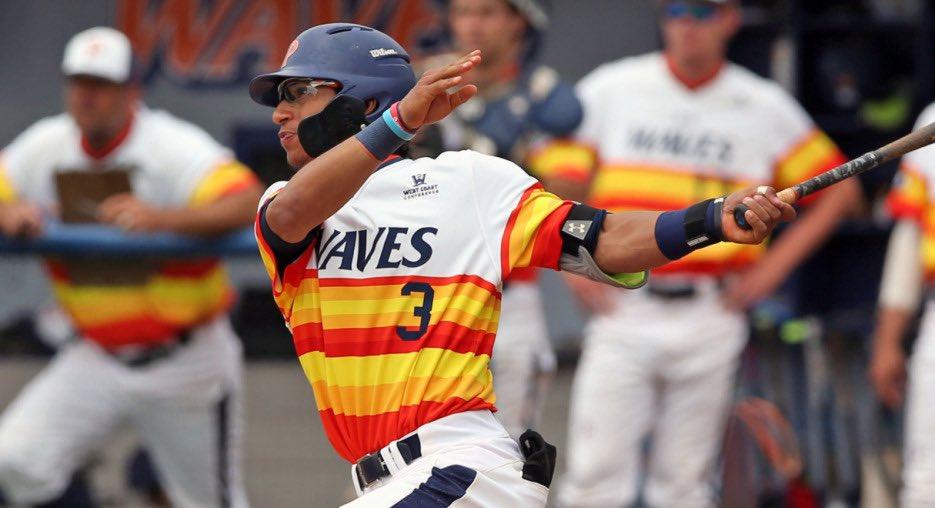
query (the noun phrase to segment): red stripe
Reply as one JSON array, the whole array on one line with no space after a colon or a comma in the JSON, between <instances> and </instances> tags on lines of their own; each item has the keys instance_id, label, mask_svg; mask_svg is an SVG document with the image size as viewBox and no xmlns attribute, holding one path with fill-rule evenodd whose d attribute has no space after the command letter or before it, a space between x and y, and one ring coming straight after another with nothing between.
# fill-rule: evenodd
<instances>
[{"instance_id":1,"label":"red stripe","mask_svg":"<svg viewBox=\"0 0 935 508\"><path fill-rule=\"evenodd\" d=\"M172 261L166 262L160 267L159 274L167 277L186 278L201 278L215 270L220 266L220 259L205 259L196 261Z\"/></svg>"},{"instance_id":2,"label":"red stripe","mask_svg":"<svg viewBox=\"0 0 935 508\"><path fill-rule=\"evenodd\" d=\"M512 284L513 283L531 282L538 280L538 272L536 267L522 267L513 269L507 282Z\"/></svg>"},{"instance_id":3,"label":"red stripe","mask_svg":"<svg viewBox=\"0 0 935 508\"><path fill-rule=\"evenodd\" d=\"M421 426L446 416L472 410L495 409L493 405L477 397L466 400L458 397L453 397L441 402L423 402L418 405L405 406L396 411L367 416L351 416L335 413L330 409L319 412L327 437L341 457L352 463L415 430Z\"/></svg>"},{"instance_id":4,"label":"red stripe","mask_svg":"<svg viewBox=\"0 0 935 508\"><path fill-rule=\"evenodd\" d=\"M753 263L756 258L745 258L740 259L720 261L693 261L679 260L662 266L651 271L652 274L687 274L710 275L720 275L736 271Z\"/></svg>"},{"instance_id":5,"label":"red stripe","mask_svg":"<svg viewBox=\"0 0 935 508\"><path fill-rule=\"evenodd\" d=\"M439 286L457 283L470 283L487 290L498 298L501 294L494 284L478 276L463 274L453 276L441 277L433 276L411 275L392 276L365 278L334 278L328 277L320 278L320 287L359 287L404 284L411 281L426 282L434 286ZM306 277L310 277L309 273L314 270L306 270Z\"/></svg>"},{"instance_id":6,"label":"red stripe","mask_svg":"<svg viewBox=\"0 0 935 508\"><path fill-rule=\"evenodd\" d=\"M539 224L534 240L533 249L529 265L558 270L559 260L561 255L562 241L560 234L562 225L573 205L571 202L566 202L557 208Z\"/></svg>"},{"instance_id":7,"label":"red stripe","mask_svg":"<svg viewBox=\"0 0 935 508\"><path fill-rule=\"evenodd\" d=\"M891 216L896 219L908 218L921 223L925 207L914 205L902 199L897 194L890 194L886 200L886 204Z\"/></svg>"},{"instance_id":8,"label":"red stripe","mask_svg":"<svg viewBox=\"0 0 935 508\"><path fill-rule=\"evenodd\" d=\"M510 238L518 216L525 202L534 191L542 189L542 185L536 182L527 189L521 196L517 204L512 211L505 227L501 242L501 280L506 280L509 276L511 268L509 260L509 256Z\"/></svg>"},{"instance_id":9,"label":"red stripe","mask_svg":"<svg viewBox=\"0 0 935 508\"><path fill-rule=\"evenodd\" d=\"M132 111L125 126L109 141L103 146L99 148L94 148L83 134L81 138L81 146L85 153L92 158L97 159L101 159L109 155L125 141L128 137L135 120L135 115Z\"/></svg>"},{"instance_id":10,"label":"red stripe","mask_svg":"<svg viewBox=\"0 0 935 508\"><path fill-rule=\"evenodd\" d=\"M321 325L317 323L308 323L293 328L293 335L297 356L314 351L325 352L328 357L359 356L375 356L386 354L410 353L426 348L442 348L458 353L470 353L491 355L496 334L485 330L477 330L449 321L442 321L434 325L429 326L424 336L418 340L406 341L399 337L395 326L374 328L334 329L322 333ZM406 327L411 330L416 327Z\"/></svg>"}]
</instances>

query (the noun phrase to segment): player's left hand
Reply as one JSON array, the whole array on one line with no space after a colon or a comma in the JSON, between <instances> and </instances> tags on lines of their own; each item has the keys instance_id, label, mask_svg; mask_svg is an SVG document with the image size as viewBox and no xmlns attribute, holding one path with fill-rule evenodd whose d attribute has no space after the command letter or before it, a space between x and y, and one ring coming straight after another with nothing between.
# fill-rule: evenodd
<instances>
[{"instance_id":1,"label":"player's left hand","mask_svg":"<svg viewBox=\"0 0 935 508\"><path fill-rule=\"evenodd\" d=\"M742 244L758 244L767 238L772 231L780 222L794 219L796 215L795 208L779 199L774 189L766 186L748 188L731 194L727 196L723 205L722 216L722 233L725 241ZM746 205L749 209L745 214L745 218L752 229L747 231L739 227L733 217L734 210L741 203Z\"/></svg>"},{"instance_id":2,"label":"player's left hand","mask_svg":"<svg viewBox=\"0 0 935 508\"><path fill-rule=\"evenodd\" d=\"M160 210L141 201L131 194L117 194L106 199L98 206L97 217L101 223L114 225L128 232L156 232L164 229Z\"/></svg>"},{"instance_id":3,"label":"player's left hand","mask_svg":"<svg viewBox=\"0 0 935 508\"><path fill-rule=\"evenodd\" d=\"M474 96L477 92L477 87L473 85L466 85L449 94L449 89L458 85L462 82L463 76L481 61L481 53L478 49L464 55L456 61L446 66L425 72L414 86L400 102L399 107L399 114L406 127L415 130L423 126L437 122L449 115L453 110Z\"/></svg>"}]
</instances>

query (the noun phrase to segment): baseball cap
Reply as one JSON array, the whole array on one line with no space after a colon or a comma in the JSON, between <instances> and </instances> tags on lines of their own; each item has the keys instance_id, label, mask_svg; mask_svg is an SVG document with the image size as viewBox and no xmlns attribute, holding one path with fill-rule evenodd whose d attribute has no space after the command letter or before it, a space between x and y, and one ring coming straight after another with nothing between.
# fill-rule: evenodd
<instances>
[{"instance_id":1,"label":"baseball cap","mask_svg":"<svg viewBox=\"0 0 935 508\"><path fill-rule=\"evenodd\" d=\"M127 82L131 78L132 60L132 52L130 43L126 36L118 30L108 27L95 27L83 31L73 36L66 46L62 66L62 70L65 76L73 76L78 75L93 76L117 83Z\"/></svg>"}]
</instances>

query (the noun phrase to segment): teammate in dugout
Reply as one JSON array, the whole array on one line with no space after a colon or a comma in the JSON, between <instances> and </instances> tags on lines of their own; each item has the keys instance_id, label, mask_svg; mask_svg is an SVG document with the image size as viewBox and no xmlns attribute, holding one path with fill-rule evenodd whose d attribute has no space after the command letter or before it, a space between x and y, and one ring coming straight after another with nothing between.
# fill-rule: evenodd
<instances>
[{"instance_id":1,"label":"teammate in dugout","mask_svg":"<svg viewBox=\"0 0 935 508\"><path fill-rule=\"evenodd\" d=\"M568 195L563 174L543 174L527 164L531 152L549 139L569 136L581 122L582 108L571 85L561 81L555 70L538 62L535 56L547 28L548 16L535 0L454 0L449 4L448 19L453 48L460 53L448 53L427 59L422 68L439 66L474 48L481 49L485 58L463 79L479 88L478 95L434 126L436 132L422 132L413 145L421 149L433 145L419 140L437 141L439 146L430 152L434 156L443 151L467 149L504 158L525 166L550 191L565 198L580 199L584 197ZM494 376L499 419L514 437L518 437L526 428L536 428L557 363L549 337L538 285L537 271L533 268L521 268L512 271L502 293L501 314L491 367Z\"/></svg>"},{"instance_id":2,"label":"teammate in dugout","mask_svg":"<svg viewBox=\"0 0 935 508\"><path fill-rule=\"evenodd\" d=\"M53 292L78 334L6 409L0 418L0 496L16 505L77 506L79 493L66 487L72 474L120 424L132 423L150 453L173 506L247 506L240 470L242 423L242 350L226 316L235 296L220 259L77 258L57 256L46 259ZM67 113L41 120L25 131L0 153L0 230L8 236L34 236L42 232L44 222L60 208L55 185L56 174L63 172L127 171L133 194L115 194L99 204L89 203L98 221L132 232L170 232L205 237L244 227L251 223L262 188L252 172L201 129L163 112L144 107L132 70L131 44L121 32L99 26L75 35L66 47L63 64Z\"/></svg>"},{"instance_id":3,"label":"teammate in dugout","mask_svg":"<svg viewBox=\"0 0 935 508\"><path fill-rule=\"evenodd\" d=\"M568 280L594 314L586 329L584 350L574 382L571 400L568 470L559 489L559 502L566 506L624 506L637 500L644 438L652 434L643 498L649 506L708 506L714 502L709 486L731 397L734 374L747 331L743 311L772 292L832 231L861 195L855 181L845 181L812 199L802 220L789 227L770 247L722 243L656 269L646 289L616 293L603 286ZM696 201L759 184L787 187L845 161L841 152L813 123L799 104L777 85L725 60L728 42L741 25L739 3L735 0L657 2L665 50L601 65L577 85L586 115L573 143L558 143L539 154L540 164L593 173L589 197L590 205L620 213L643 209L677 210Z\"/></svg>"},{"instance_id":4,"label":"teammate in dugout","mask_svg":"<svg viewBox=\"0 0 935 508\"><path fill-rule=\"evenodd\" d=\"M515 441L493 415L495 399L488 365L496 331L503 282L516 267L537 266L567 270L620 287L637 287L646 281L645 269L662 265L694 249L724 241L759 243L780 220L793 218L795 212L766 187L737 191L722 199L706 200L679 211L610 213L556 198L510 161L469 151L447 152L435 158L407 159L405 144L420 127L440 121L478 92L473 84L449 93L482 58L476 50L447 66L428 71L416 82L405 50L388 36L370 28L349 24L328 24L307 29L291 44L280 71L256 77L249 88L253 100L271 107L289 163L298 170L290 181L272 185L261 200L255 227L261 254L272 281L273 296L291 330L299 360L312 387L327 436L338 453L351 463L351 480L360 497L347 506L544 506L554 465L555 450L532 431ZM745 216L754 225L752 232L739 229L730 214L740 202L752 206Z\"/></svg>"},{"instance_id":5,"label":"teammate in dugout","mask_svg":"<svg viewBox=\"0 0 935 508\"><path fill-rule=\"evenodd\" d=\"M896 409L906 400L906 422L900 507L913 508L935 505L935 440L932 436L932 429L935 424L935 410L931 405L935 351L935 300L926 298L923 318L910 360L907 391L907 369L903 338L920 302L924 285L928 290L935 279L935 229L935 148L929 147L905 155L887 204L897 221L888 247L880 293L880 302L869 374L880 399L886 406ZM935 121L935 104L931 104L919 117L915 127L919 128Z\"/></svg>"}]
</instances>

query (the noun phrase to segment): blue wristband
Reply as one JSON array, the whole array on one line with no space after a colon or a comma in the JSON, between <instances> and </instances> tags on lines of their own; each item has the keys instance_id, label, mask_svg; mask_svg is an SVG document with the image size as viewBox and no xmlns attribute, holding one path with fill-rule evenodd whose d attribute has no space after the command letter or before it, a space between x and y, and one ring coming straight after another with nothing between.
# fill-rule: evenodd
<instances>
[{"instance_id":1,"label":"blue wristband","mask_svg":"<svg viewBox=\"0 0 935 508\"><path fill-rule=\"evenodd\" d=\"M677 260L694 250L687 242L687 237L684 225L686 214L686 209L676 211L664 212L657 219L655 226L655 237L658 247L665 257L671 260Z\"/></svg>"},{"instance_id":2,"label":"blue wristband","mask_svg":"<svg viewBox=\"0 0 935 508\"><path fill-rule=\"evenodd\" d=\"M408 139L403 138L396 134L389 125L393 122L388 122L384 117L380 117L360 131L355 136L373 156L377 161L383 161L401 147Z\"/></svg>"},{"instance_id":3,"label":"blue wristband","mask_svg":"<svg viewBox=\"0 0 935 508\"><path fill-rule=\"evenodd\" d=\"M386 109L382 115L382 118L388 126L397 136L406 141L412 140L415 134L407 131L401 126L393 116L390 109Z\"/></svg>"},{"instance_id":4,"label":"blue wristband","mask_svg":"<svg viewBox=\"0 0 935 508\"><path fill-rule=\"evenodd\" d=\"M663 213L658 218L655 227L655 237L660 250L669 260L676 260L695 250L717 243L722 240L719 216L722 207L723 199L713 199L698 203L685 209Z\"/></svg>"}]
</instances>

